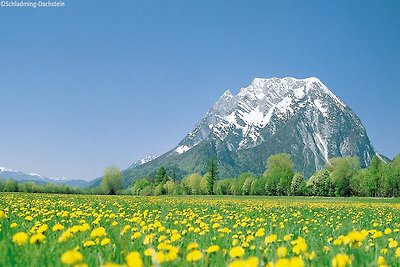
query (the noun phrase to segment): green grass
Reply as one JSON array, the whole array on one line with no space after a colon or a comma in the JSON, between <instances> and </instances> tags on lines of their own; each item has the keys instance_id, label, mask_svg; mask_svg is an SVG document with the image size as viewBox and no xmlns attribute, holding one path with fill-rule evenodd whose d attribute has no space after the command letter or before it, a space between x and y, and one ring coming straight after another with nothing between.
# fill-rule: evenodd
<instances>
[{"instance_id":1,"label":"green grass","mask_svg":"<svg viewBox=\"0 0 400 267\"><path fill-rule=\"evenodd\" d=\"M389 248L389 241L394 240L400 243L399 233L400 199L347 198L293 197L221 196L169 196L151 197L117 196L54 195L46 194L0 193L0 211L4 211L6 217L2 218L0 224L0 266L64 266L60 258L64 252L76 248L83 256L83 263L93 266L99 266L108 263L126 264L125 256L132 251L138 251L145 266L157 265L156 259L171 252L177 251L170 261L161 262L161 266L225 266L238 260L229 256L229 251L235 246L242 246L245 252L243 258L257 257L259 267L280 261L276 251L279 246L287 248L287 259L300 257L306 266L331 266L333 258L339 254L349 255L353 266L378 266L377 261L381 255L388 266L400 266L400 257L396 257L396 247ZM26 232L30 237L37 233L39 225L47 224L49 229L44 232L45 240L41 243L19 245L13 244L13 236L18 232ZM187 263L188 245L193 242L197 243L203 257L194 263ZM344 236L353 231L366 232L362 241L346 244ZM75 233L63 243L58 241L63 233L86 223L87 228ZM295 246L292 241L303 237L308 248L298 254L292 250ZM100 226L106 229L107 235L97 238L91 237L91 230ZM221 248L217 253L207 254L206 249L212 245L217 245ZM149 247L158 252L158 256L148 257L143 254ZM54 232L52 228L58 222L66 228L62 231ZM271 243L265 243L266 237L276 235L277 239ZM109 238L112 242L104 247L99 243L105 238ZM170 241L174 231L181 235L177 241ZM83 243L89 240L95 241L95 246L85 247ZM146 238L153 235L153 240L149 243L144 242ZM264 229L264 235L256 236L260 228ZM383 236L374 238L374 233L381 231ZM140 237L132 239L132 235L137 232L141 233ZM121 235L126 224L131 228ZM342 244L334 245L333 240L341 240ZM287 235L292 235L291 240L283 240ZM32 221L26 220L26 216L32 216ZM16 228L11 227L13 223L19 224Z\"/></svg>"}]
</instances>

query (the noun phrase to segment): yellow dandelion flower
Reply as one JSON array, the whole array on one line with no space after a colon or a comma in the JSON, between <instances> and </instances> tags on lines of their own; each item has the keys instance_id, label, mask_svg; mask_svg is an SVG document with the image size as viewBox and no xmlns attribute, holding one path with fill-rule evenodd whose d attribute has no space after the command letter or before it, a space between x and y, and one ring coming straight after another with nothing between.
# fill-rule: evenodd
<instances>
[{"instance_id":1,"label":"yellow dandelion flower","mask_svg":"<svg viewBox=\"0 0 400 267\"><path fill-rule=\"evenodd\" d=\"M342 244L342 240L341 239L337 239L333 241L333 244L337 246L341 245Z\"/></svg>"},{"instance_id":2,"label":"yellow dandelion flower","mask_svg":"<svg viewBox=\"0 0 400 267\"><path fill-rule=\"evenodd\" d=\"M287 248L285 247L278 247L276 251L276 253L279 258L283 258L286 257L287 253Z\"/></svg>"},{"instance_id":3,"label":"yellow dandelion flower","mask_svg":"<svg viewBox=\"0 0 400 267\"><path fill-rule=\"evenodd\" d=\"M20 232L16 233L13 237L13 242L18 245L22 245L27 244L28 240L29 237L27 233L23 232Z\"/></svg>"},{"instance_id":4,"label":"yellow dandelion flower","mask_svg":"<svg viewBox=\"0 0 400 267\"><path fill-rule=\"evenodd\" d=\"M152 261L159 264L163 263L168 260L167 259L167 258L165 253L161 251L157 252L152 256Z\"/></svg>"},{"instance_id":5,"label":"yellow dandelion flower","mask_svg":"<svg viewBox=\"0 0 400 267\"><path fill-rule=\"evenodd\" d=\"M152 243L154 238L154 236L150 234L151 235L146 235L144 238L143 243L144 245L148 245Z\"/></svg>"},{"instance_id":6,"label":"yellow dandelion flower","mask_svg":"<svg viewBox=\"0 0 400 267\"><path fill-rule=\"evenodd\" d=\"M83 256L79 251L75 250L69 250L62 254L61 259L61 260L64 264L71 265L79 263L83 260Z\"/></svg>"},{"instance_id":7,"label":"yellow dandelion flower","mask_svg":"<svg viewBox=\"0 0 400 267\"><path fill-rule=\"evenodd\" d=\"M96 243L94 241L90 240L86 241L83 243L84 248L85 247L90 247L96 245Z\"/></svg>"},{"instance_id":8,"label":"yellow dandelion flower","mask_svg":"<svg viewBox=\"0 0 400 267\"><path fill-rule=\"evenodd\" d=\"M194 249L200 248L198 247L200 246L196 243L194 242L190 242L192 243L189 243L187 247L187 251Z\"/></svg>"},{"instance_id":9,"label":"yellow dandelion flower","mask_svg":"<svg viewBox=\"0 0 400 267\"><path fill-rule=\"evenodd\" d=\"M122 265L110 262L106 262L108 263L101 265L101 267L123 267L126 265ZM75 265L74 267L76 267Z\"/></svg>"},{"instance_id":10,"label":"yellow dandelion flower","mask_svg":"<svg viewBox=\"0 0 400 267\"><path fill-rule=\"evenodd\" d=\"M216 252L220 250L220 247L217 245L213 245L209 247L208 247L206 251L206 252L210 254L211 253L212 253Z\"/></svg>"},{"instance_id":11,"label":"yellow dandelion flower","mask_svg":"<svg viewBox=\"0 0 400 267\"><path fill-rule=\"evenodd\" d=\"M178 253L175 251L170 251L166 254L165 255L166 261L175 261L178 257Z\"/></svg>"},{"instance_id":12,"label":"yellow dandelion flower","mask_svg":"<svg viewBox=\"0 0 400 267\"><path fill-rule=\"evenodd\" d=\"M133 251L135 252L130 252L125 258L126 262L128 266L129 267L143 267L143 262L141 258L141 256L139 252Z\"/></svg>"},{"instance_id":13,"label":"yellow dandelion flower","mask_svg":"<svg viewBox=\"0 0 400 267\"><path fill-rule=\"evenodd\" d=\"M221 225L219 223L215 223L212 225L212 229L213 227L214 229L219 227Z\"/></svg>"},{"instance_id":14,"label":"yellow dandelion flower","mask_svg":"<svg viewBox=\"0 0 400 267\"><path fill-rule=\"evenodd\" d=\"M265 239L264 243L267 244L274 243L277 239L277 235L273 234L268 236L265 238Z\"/></svg>"},{"instance_id":15,"label":"yellow dandelion flower","mask_svg":"<svg viewBox=\"0 0 400 267\"><path fill-rule=\"evenodd\" d=\"M392 241L389 241L388 247L390 248L394 248L398 247L398 242L394 240L390 240Z\"/></svg>"},{"instance_id":16,"label":"yellow dandelion flower","mask_svg":"<svg viewBox=\"0 0 400 267\"><path fill-rule=\"evenodd\" d=\"M174 233L173 235L172 233L170 240L171 238L171 242L173 242L178 241L181 237L182 236L178 233Z\"/></svg>"},{"instance_id":17,"label":"yellow dandelion flower","mask_svg":"<svg viewBox=\"0 0 400 267\"><path fill-rule=\"evenodd\" d=\"M107 245L111 243L111 240L109 238L105 238L99 243L103 246Z\"/></svg>"},{"instance_id":18,"label":"yellow dandelion flower","mask_svg":"<svg viewBox=\"0 0 400 267\"><path fill-rule=\"evenodd\" d=\"M48 230L48 225L46 224L41 225L39 228L38 228L36 232L39 233L43 233Z\"/></svg>"},{"instance_id":19,"label":"yellow dandelion flower","mask_svg":"<svg viewBox=\"0 0 400 267\"><path fill-rule=\"evenodd\" d=\"M259 261L257 257L251 257L245 260L241 259L239 259L235 260L228 265L228 267L257 267L259 265Z\"/></svg>"},{"instance_id":20,"label":"yellow dandelion flower","mask_svg":"<svg viewBox=\"0 0 400 267\"><path fill-rule=\"evenodd\" d=\"M381 231L376 231L371 237L371 238L375 239L381 237L383 236L381 235L383 235Z\"/></svg>"},{"instance_id":21,"label":"yellow dandelion flower","mask_svg":"<svg viewBox=\"0 0 400 267\"><path fill-rule=\"evenodd\" d=\"M353 232L349 232L344 238L343 236L343 242L345 245L350 244L351 246L362 243L366 237L366 235L360 232L356 231L351 231Z\"/></svg>"},{"instance_id":22,"label":"yellow dandelion flower","mask_svg":"<svg viewBox=\"0 0 400 267\"><path fill-rule=\"evenodd\" d=\"M290 241L292 238L292 234L288 234L284 236L284 241Z\"/></svg>"},{"instance_id":23,"label":"yellow dandelion flower","mask_svg":"<svg viewBox=\"0 0 400 267\"><path fill-rule=\"evenodd\" d=\"M131 237L131 239L136 239L140 237L141 235L141 233L139 232L135 232Z\"/></svg>"},{"instance_id":24,"label":"yellow dandelion flower","mask_svg":"<svg viewBox=\"0 0 400 267\"><path fill-rule=\"evenodd\" d=\"M377 260L377 265L380 266L385 264L385 260L383 256L379 256Z\"/></svg>"},{"instance_id":25,"label":"yellow dandelion flower","mask_svg":"<svg viewBox=\"0 0 400 267\"><path fill-rule=\"evenodd\" d=\"M66 231L59 237L58 242L64 242L73 236L72 232L70 231Z\"/></svg>"},{"instance_id":26,"label":"yellow dandelion flower","mask_svg":"<svg viewBox=\"0 0 400 267\"><path fill-rule=\"evenodd\" d=\"M352 262L351 258L346 254L337 254L332 260L332 267L343 267L350 266Z\"/></svg>"},{"instance_id":27,"label":"yellow dandelion flower","mask_svg":"<svg viewBox=\"0 0 400 267\"><path fill-rule=\"evenodd\" d=\"M307 245L305 239L301 237L291 242L292 246L293 245L292 251L298 255L299 254L303 252L306 252L307 248Z\"/></svg>"},{"instance_id":28,"label":"yellow dandelion flower","mask_svg":"<svg viewBox=\"0 0 400 267\"><path fill-rule=\"evenodd\" d=\"M31 236L29 240L31 244L36 243L41 243L45 240L45 236L41 233L37 233L39 234L35 234Z\"/></svg>"},{"instance_id":29,"label":"yellow dandelion flower","mask_svg":"<svg viewBox=\"0 0 400 267\"><path fill-rule=\"evenodd\" d=\"M289 267L290 265L290 260L286 258L282 258L284 259L280 259L275 262L275 264L271 262L266 265L269 267L269 266L274 267Z\"/></svg>"},{"instance_id":30,"label":"yellow dandelion flower","mask_svg":"<svg viewBox=\"0 0 400 267\"><path fill-rule=\"evenodd\" d=\"M148 248L144 251L144 255L147 256L151 256L155 255L156 252L155 251L153 248Z\"/></svg>"},{"instance_id":31,"label":"yellow dandelion flower","mask_svg":"<svg viewBox=\"0 0 400 267\"><path fill-rule=\"evenodd\" d=\"M237 247L233 247L229 252L229 255L233 258L237 257L241 257L245 254L245 250L240 246L235 246Z\"/></svg>"},{"instance_id":32,"label":"yellow dandelion flower","mask_svg":"<svg viewBox=\"0 0 400 267\"><path fill-rule=\"evenodd\" d=\"M104 227L99 227L94 229L93 229L90 235L93 238L101 237L105 235L106 235L106 231Z\"/></svg>"},{"instance_id":33,"label":"yellow dandelion flower","mask_svg":"<svg viewBox=\"0 0 400 267\"><path fill-rule=\"evenodd\" d=\"M302 258L298 257L294 257L290 259L289 264L290 267L304 267L305 265L305 264Z\"/></svg>"},{"instance_id":34,"label":"yellow dandelion flower","mask_svg":"<svg viewBox=\"0 0 400 267\"><path fill-rule=\"evenodd\" d=\"M57 232L55 231L60 231L64 230L64 226L59 223L55 224L52 228L52 231Z\"/></svg>"},{"instance_id":35,"label":"yellow dandelion flower","mask_svg":"<svg viewBox=\"0 0 400 267\"><path fill-rule=\"evenodd\" d=\"M255 234L256 237L261 237L265 235L265 231L264 228L260 228L260 230L259 228Z\"/></svg>"},{"instance_id":36,"label":"yellow dandelion flower","mask_svg":"<svg viewBox=\"0 0 400 267\"><path fill-rule=\"evenodd\" d=\"M199 250L196 249L192 251L187 254L186 258L188 262L195 262L201 260L203 256L203 253Z\"/></svg>"}]
</instances>

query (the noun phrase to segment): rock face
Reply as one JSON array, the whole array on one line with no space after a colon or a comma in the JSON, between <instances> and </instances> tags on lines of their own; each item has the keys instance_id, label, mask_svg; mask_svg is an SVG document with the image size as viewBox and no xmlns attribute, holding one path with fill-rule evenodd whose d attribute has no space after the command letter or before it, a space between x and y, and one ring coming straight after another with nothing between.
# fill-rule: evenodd
<instances>
[{"instance_id":1,"label":"rock face","mask_svg":"<svg viewBox=\"0 0 400 267\"><path fill-rule=\"evenodd\" d=\"M250 171L256 174L261 174L265 169L265 161L271 155L279 153L290 153L296 170L302 172L308 177L316 170L322 168L330 158L341 156L358 156L362 166L367 166L372 158L376 153L359 118L347 105L336 96L317 78L298 79L290 77L265 79L255 78L249 86L241 89L237 95L233 95L230 91L226 91L210 109L190 133L173 149L161 156L148 162L126 170L124 174L125 179L133 179L141 176L152 175L158 167L163 166L170 170L178 179L187 173L196 172L204 173L206 164L211 155L215 155L219 164L221 177L229 177L236 176L245 171Z\"/></svg>"}]
</instances>

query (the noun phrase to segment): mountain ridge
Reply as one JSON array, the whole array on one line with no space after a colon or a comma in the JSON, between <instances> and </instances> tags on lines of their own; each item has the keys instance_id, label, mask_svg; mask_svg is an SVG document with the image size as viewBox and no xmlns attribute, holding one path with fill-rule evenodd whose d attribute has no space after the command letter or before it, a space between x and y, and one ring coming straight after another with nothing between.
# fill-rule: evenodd
<instances>
[{"instance_id":1,"label":"mountain ridge","mask_svg":"<svg viewBox=\"0 0 400 267\"><path fill-rule=\"evenodd\" d=\"M35 173L28 173L20 171L16 171L5 167L0 167L0 179L4 180L8 179L12 179L18 182L32 182L42 184L51 183L60 185L62 184L71 186L76 187L86 187L90 185L92 181L87 181L79 179L67 179L63 177L61 178L56 178L43 176Z\"/></svg>"},{"instance_id":2,"label":"mountain ridge","mask_svg":"<svg viewBox=\"0 0 400 267\"><path fill-rule=\"evenodd\" d=\"M142 176L154 175L154 170L163 165L182 175L205 168L206 158L213 153L217 155L217 160L222 167L221 175L228 176L236 175L244 171L251 171L257 174L262 173L265 168L265 159L272 153L290 153L295 163L296 170L304 172L308 178L314 171L323 167L330 158L338 156L358 156L362 166L367 166L372 157L377 154L368 137L365 129L360 120L354 112L324 84L316 77L301 79L291 77L275 78L256 78L246 87L241 88L238 94L234 95L227 89L211 107L190 133L174 148L150 162L124 171L124 176L127 181ZM195 150L200 155L194 155L190 151L198 146ZM257 155L263 159L256 159Z\"/></svg>"}]
</instances>

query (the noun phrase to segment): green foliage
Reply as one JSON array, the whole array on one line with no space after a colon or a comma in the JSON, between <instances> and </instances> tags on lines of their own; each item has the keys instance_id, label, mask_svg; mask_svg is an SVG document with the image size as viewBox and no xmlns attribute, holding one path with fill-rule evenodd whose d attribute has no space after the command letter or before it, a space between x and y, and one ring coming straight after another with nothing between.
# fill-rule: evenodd
<instances>
[{"instance_id":1,"label":"green foliage","mask_svg":"<svg viewBox=\"0 0 400 267\"><path fill-rule=\"evenodd\" d=\"M305 182L303 173L293 173L293 164L289 154L278 154L269 157L267 161L267 168L263 176L257 177L249 172L242 173L239 177L235 178L218 179L218 166L215 159L211 157L207 168L207 172L203 177L198 173L193 173L186 176L180 181L170 178L167 173L174 173L174 169L159 168L154 178L141 178L135 181L129 189L120 190L122 182L119 169L114 166L108 167L105 171L101 186L83 189L73 188L65 185L45 184L38 184L30 182L19 183L13 180L0 180L0 192L54 193L77 194L129 194L146 196L147 195L203 195L207 194L230 195L290 195L297 196L301 195L320 196L362 196L385 197L400 197L400 154L392 162L386 163L376 156L372 159L371 166L366 169L361 169L357 158L346 157L340 158L332 158L325 168L316 172L312 177Z\"/></svg>"},{"instance_id":2,"label":"green foliage","mask_svg":"<svg viewBox=\"0 0 400 267\"><path fill-rule=\"evenodd\" d=\"M11 179L10 179L6 181L4 185L4 191L9 192L18 192L18 184L15 180Z\"/></svg>"},{"instance_id":3,"label":"green foliage","mask_svg":"<svg viewBox=\"0 0 400 267\"><path fill-rule=\"evenodd\" d=\"M187 194L198 195L202 194L206 194L208 193L207 180L206 178L197 173L196 173L186 176L182 181L182 183L184 187Z\"/></svg>"},{"instance_id":4,"label":"green foliage","mask_svg":"<svg viewBox=\"0 0 400 267\"><path fill-rule=\"evenodd\" d=\"M31 182L21 182L19 183L12 179L7 180L0 180L0 192L14 192L37 193L56 193L71 194L92 193L87 189L83 189L73 188L66 185L56 185L51 183L43 184L38 184Z\"/></svg>"},{"instance_id":5,"label":"green foliage","mask_svg":"<svg viewBox=\"0 0 400 267\"><path fill-rule=\"evenodd\" d=\"M102 184L102 186L109 195L115 195L120 188L121 190L122 184L122 180L121 173L119 169L119 168L114 165L111 165L105 169L101 184Z\"/></svg>"},{"instance_id":6,"label":"green foliage","mask_svg":"<svg viewBox=\"0 0 400 267\"><path fill-rule=\"evenodd\" d=\"M175 182L176 181L170 180L168 180L164 185L164 189L166 193L166 194L171 195L173 195L175 192L177 186Z\"/></svg>"},{"instance_id":7,"label":"green foliage","mask_svg":"<svg viewBox=\"0 0 400 267\"><path fill-rule=\"evenodd\" d=\"M308 193L309 195L318 196L332 196L333 194L333 186L330 179L330 174L328 170L326 169L322 169L324 170L319 171L315 174L308 180L306 184Z\"/></svg>"},{"instance_id":8,"label":"green foliage","mask_svg":"<svg viewBox=\"0 0 400 267\"><path fill-rule=\"evenodd\" d=\"M146 178L141 178L137 180L133 183L131 190L133 195L139 195L142 190L147 187L151 185L151 182Z\"/></svg>"},{"instance_id":9,"label":"green foliage","mask_svg":"<svg viewBox=\"0 0 400 267\"><path fill-rule=\"evenodd\" d=\"M161 183L157 184L159 185L155 185L154 190L154 195L163 195L165 191L164 190L164 185Z\"/></svg>"},{"instance_id":10,"label":"green foliage","mask_svg":"<svg viewBox=\"0 0 400 267\"><path fill-rule=\"evenodd\" d=\"M371 161L370 167L368 168L368 172L366 177L367 179L367 183L369 192L369 196L377 196L378 194L378 190L380 177L381 175L380 170L381 160L375 155Z\"/></svg>"},{"instance_id":11,"label":"green foliage","mask_svg":"<svg viewBox=\"0 0 400 267\"><path fill-rule=\"evenodd\" d=\"M143 196L147 196L154 195L155 190L155 186L154 185L151 185L147 186L140 191L139 195Z\"/></svg>"},{"instance_id":12,"label":"green foliage","mask_svg":"<svg viewBox=\"0 0 400 267\"><path fill-rule=\"evenodd\" d=\"M359 158L353 157L343 157L341 158L333 158L329 161L327 169L330 173L330 178L334 186L335 190L335 196L351 196L350 185L350 180L360 168Z\"/></svg>"},{"instance_id":13,"label":"green foliage","mask_svg":"<svg viewBox=\"0 0 400 267\"><path fill-rule=\"evenodd\" d=\"M250 195L252 190L252 185L255 184L255 179L252 173L248 173L248 174L241 187L242 195Z\"/></svg>"},{"instance_id":14,"label":"green foliage","mask_svg":"<svg viewBox=\"0 0 400 267\"><path fill-rule=\"evenodd\" d=\"M166 169L162 166L157 170L157 171L155 180L156 184L164 183L168 181L169 177L168 177Z\"/></svg>"},{"instance_id":15,"label":"green foliage","mask_svg":"<svg viewBox=\"0 0 400 267\"><path fill-rule=\"evenodd\" d=\"M289 195L291 182L293 177L293 163L289 154L283 154L278 154L270 156L267 160L266 168L267 168L264 174L266 181L265 188L267 195Z\"/></svg>"},{"instance_id":16,"label":"green foliage","mask_svg":"<svg viewBox=\"0 0 400 267\"><path fill-rule=\"evenodd\" d=\"M219 195L226 195L230 194L230 179L220 179L222 180L217 180L215 186L215 193Z\"/></svg>"},{"instance_id":17,"label":"green foliage","mask_svg":"<svg viewBox=\"0 0 400 267\"><path fill-rule=\"evenodd\" d=\"M400 196L400 155L396 156L392 163L389 164L389 169L388 173L389 179L388 178L389 186L390 190L388 196L394 197L396 196Z\"/></svg>"},{"instance_id":18,"label":"green foliage","mask_svg":"<svg viewBox=\"0 0 400 267\"><path fill-rule=\"evenodd\" d=\"M366 178L368 174L368 170L366 169L360 169L360 170L356 172L350 180L350 190L352 195L361 196L369 196L369 191Z\"/></svg>"},{"instance_id":19,"label":"green foliage","mask_svg":"<svg viewBox=\"0 0 400 267\"><path fill-rule=\"evenodd\" d=\"M290 195L295 196L299 196L306 195L306 184L304 179L304 175L301 173L295 173L292 180L290 187Z\"/></svg>"},{"instance_id":20,"label":"green foliage","mask_svg":"<svg viewBox=\"0 0 400 267\"><path fill-rule=\"evenodd\" d=\"M218 168L218 166L216 160L214 156L211 156L211 157L208 163L207 170L206 178L207 182L207 192L210 194L214 194L214 186L215 182L218 178L219 173Z\"/></svg>"}]
</instances>

